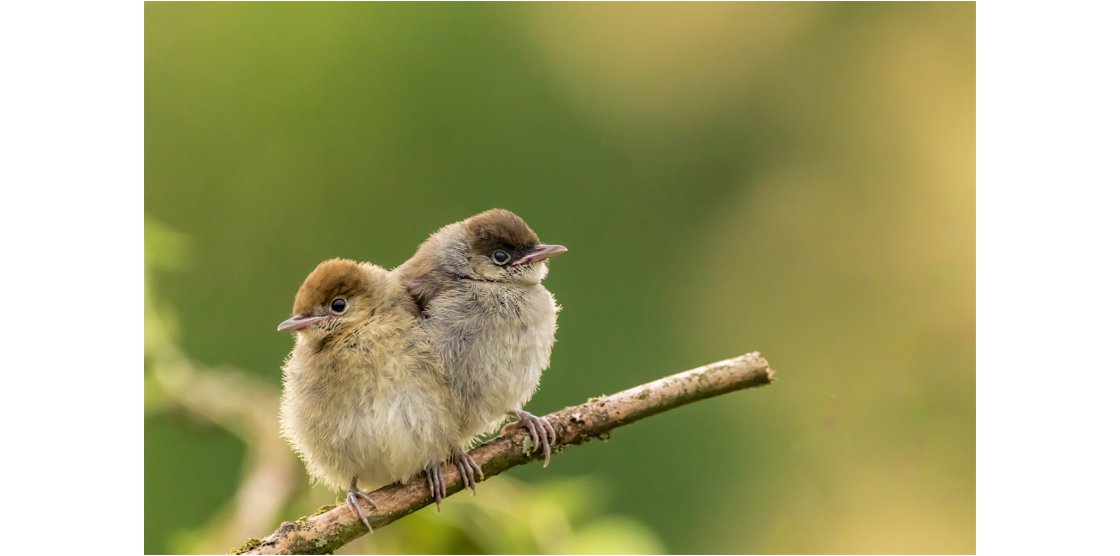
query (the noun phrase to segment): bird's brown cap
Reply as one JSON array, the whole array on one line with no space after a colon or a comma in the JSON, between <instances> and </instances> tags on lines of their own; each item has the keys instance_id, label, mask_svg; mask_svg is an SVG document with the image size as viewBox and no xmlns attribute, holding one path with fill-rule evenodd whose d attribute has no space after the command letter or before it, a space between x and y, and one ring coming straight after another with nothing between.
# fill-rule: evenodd
<instances>
[{"instance_id":1,"label":"bird's brown cap","mask_svg":"<svg viewBox=\"0 0 1120 556\"><path fill-rule=\"evenodd\" d=\"M369 291L373 286L371 276L354 260L336 258L321 262L304 281L297 293L293 307L293 315L307 315L312 313L316 307L329 305L332 300L339 297L350 299L359 294Z\"/></svg>"},{"instance_id":2,"label":"bird's brown cap","mask_svg":"<svg viewBox=\"0 0 1120 556\"><path fill-rule=\"evenodd\" d=\"M536 233L526 224L524 220L512 212L504 209L491 209L469 218L464 223L467 231L471 237L472 249L479 252L488 252L494 248L501 247L512 247L517 248L532 247L539 243L539 239Z\"/></svg>"}]
</instances>

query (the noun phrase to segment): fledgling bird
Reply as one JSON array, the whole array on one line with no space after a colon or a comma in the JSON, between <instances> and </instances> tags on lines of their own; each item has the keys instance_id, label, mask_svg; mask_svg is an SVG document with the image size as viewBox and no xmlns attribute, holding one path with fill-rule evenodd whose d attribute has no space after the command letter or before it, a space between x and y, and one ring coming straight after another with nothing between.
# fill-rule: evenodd
<instances>
[{"instance_id":1,"label":"fledgling bird","mask_svg":"<svg viewBox=\"0 0 1120 556\"><path fill-rule=\"evenodd\" d=\"M304 462L311 477L336 490L347 489L347 503L368 528L373 529L357 500L373 501L358 486L367 490L424 473L437 505L447 493L437 467L457 450L461 427L453 416L449 377L421 325L415 304L405 288L387 270L368 263L335 258L321 263L306 279L296 295L292 317L279 324L278 330L295 332L295 344L283 367L283 390L280 415L282 433Z\"/></svg>"},{"instance_id":2,"label":"fledgling bird","mask_svg":"<svg viewBox=\"0 0 1120 556\"><path fill-rule=\"evenodd\" d=\"M509 414L518 420L509 426L526 426L536 448L543 447L546 468L556 435L551 423L522 409L537 389L541 375L548 366L555 337L558 306L552 294L540 284L548 272L546 260L568 249L560 245L541 244L536 233L517 215L504 209L492 209L439 229L423 243L413 257L392 271L414 298L448 373L462 430L461 445L465 450L478 435L494 430Z\"/></svg>"}]
</instances>

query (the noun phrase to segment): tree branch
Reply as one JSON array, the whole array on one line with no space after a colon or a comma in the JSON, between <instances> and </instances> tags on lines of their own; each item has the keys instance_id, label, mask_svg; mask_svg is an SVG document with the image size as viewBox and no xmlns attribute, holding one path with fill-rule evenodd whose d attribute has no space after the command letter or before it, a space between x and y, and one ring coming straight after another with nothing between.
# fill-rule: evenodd
<instances>
[{"instance_id":1,"label":"tree branch","mask_svg":"<svg viewBox=\"0 0 1120 556\"><path fill-rule=\"evenodd\" d=\"M758 351L666 377L615 394L590 399L586 403L566 408L546 416L556 429L558 436L556 448L584 443L593 438L606 439L612 429L690 403L733 391L770 384L774 379L774 372ZM318 514L291 522L285 522L274 532L263 539L251 539L236 551L240 554L322 554L332 552L368 531L344 503ZM373 528L382 527L433 502L425 480L419 477L404 484L392 484L369 494L377 506L368 516ZM471 453L489 479L510 468L544 457L540 452L529 453L530 440L525 428L518 429L475 448ZM441 470L449 494L463 489L457 468L447 463Z\"/></svg>"}]
</instances>

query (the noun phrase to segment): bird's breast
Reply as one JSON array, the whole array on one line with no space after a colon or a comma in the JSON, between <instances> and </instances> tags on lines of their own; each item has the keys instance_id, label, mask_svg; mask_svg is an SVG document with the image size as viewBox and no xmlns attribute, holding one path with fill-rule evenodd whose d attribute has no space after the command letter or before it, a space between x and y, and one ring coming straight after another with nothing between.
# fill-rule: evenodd
<instances>
[{"instance_id":1,"label":"bird's breast","mask_svg":"<svg viewBox=\"0 0 1120 556\"><path fill-rule=\"evenodd\" d=\"M452 372L452 379L463 403L467 428L471 435L484 432L509 411L522 408L535 391L542 373L548 366L555 335L558 308L551 294L541 286L530 288L510 287L506 288L484 287L477 288L451 303L443 303L433 315L432 324L439 342L442 359Z\"/></svg>"}]
</instances>

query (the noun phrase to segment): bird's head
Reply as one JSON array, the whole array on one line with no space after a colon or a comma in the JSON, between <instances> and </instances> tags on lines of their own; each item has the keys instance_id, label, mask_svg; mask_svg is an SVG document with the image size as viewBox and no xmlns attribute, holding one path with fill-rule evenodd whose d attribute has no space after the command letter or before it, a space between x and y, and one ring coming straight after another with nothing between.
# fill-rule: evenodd
<instances>
[{"instance_id":1,"label":"bird's head","mask_svg":"<svg viewBox=\"0 0 1120 556\"><path fill-rule=\"evenodd\" d=\"M478 280L501 282L539 283L548 273L546 262L550 257L568 251L563 245L541 244L536 233L516 214L504 209L492 209L446 227L435 233L426 246L430 248L428 255L439 260L437 265L458 276Z\"/></svg>"},{"instance_id":2,"label":"bird's head","mask_svg":"<svg viewBox=\"0 0 1120 556\"><path fill-rule=\"evenodd\" d=\"M292 311L293 316L279 324L277 331L288 331L312 335L323 335L342 330L368 319L381 305L388 288L386 271L369 263L358 263L352 260L337 258L321 262L304 281L297 293Z\"/></svg>"}]
</instances>

